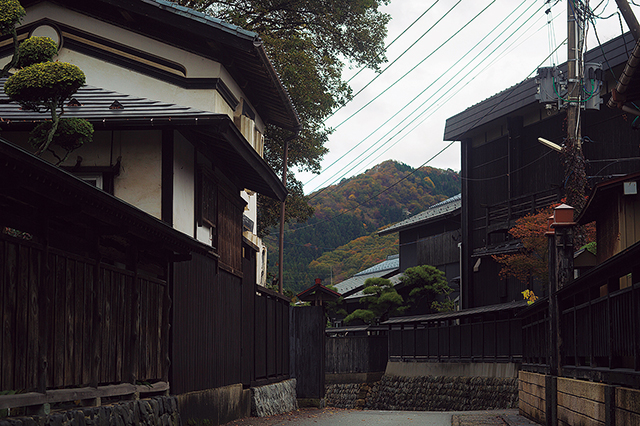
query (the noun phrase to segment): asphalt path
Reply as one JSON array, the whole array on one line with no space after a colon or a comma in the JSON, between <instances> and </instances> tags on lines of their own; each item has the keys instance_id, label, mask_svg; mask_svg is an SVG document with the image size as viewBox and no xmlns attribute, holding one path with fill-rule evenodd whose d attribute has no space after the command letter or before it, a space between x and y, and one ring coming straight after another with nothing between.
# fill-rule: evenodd
<instances>
[{"instance_id":1,"label":"asphalt path","mask_svg":"<svg viewBox=\"0 0 640 426\"><path fill-rule=\"evenodd\" d=\"M275 416L260 418L253 417L234 421L226 426L399 426L410 425L433 426L452 426L452 417L456 416L456 425L466 426L516 425L527 425L531 423L507 422L505 416L519 417L516 410L504 410L473 412L436 412L414 411L383 411L361 410L348 410L329 407L322 409L301 409L293 412Z\"/></svg>"}]
</instances>

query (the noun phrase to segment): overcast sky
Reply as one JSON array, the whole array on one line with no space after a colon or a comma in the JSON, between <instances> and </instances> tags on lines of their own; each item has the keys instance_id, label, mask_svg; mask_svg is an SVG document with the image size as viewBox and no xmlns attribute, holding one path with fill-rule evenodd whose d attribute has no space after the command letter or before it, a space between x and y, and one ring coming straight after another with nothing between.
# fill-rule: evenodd
<instances>
[{"instance_id":1,"label":"overcast sky","mask_svg":"<svg viewBox=\"0 0 640 426\"><path fill-rule=\"evenodd\" d=\"M306 193L362 172L386 160L392 159L416 167L426 164L438 168L460 170L460 152L458 141L438 155L451 142L443 141L445 120L473 105L535 74L539 65L546 66L563 63L568 55L565 43L551 59L544 60L566 39L566 18L567 0L547 3L543 0L438 0L393 0L384 10L393 17L388 27L387 46L406 29L404 34L388 48L387 55L389 68L372 83L377 74L368 70L359 73L350 83L355 93L362 90L351 103L338 111L326 123L335 129L327 145L329 152L323 162L323 172L318 176L298 172L297 177L304 183ZM597 19L595 28L602 43L621 34L619 16L615 14L608 19ZM615 1L603 2L596 11L597 15L608 16L617 11ZM588 27L587 51L597 46L593 24ZM346 68L345 79L351 78L358 70ZM632 6L635 13L640 15L640 8ZM426 12L411 28L407 28ZM591 8L600 3L591 2ZM551 27L547 22L550 17L552 21Z\"/></svg>"}]
</instances>

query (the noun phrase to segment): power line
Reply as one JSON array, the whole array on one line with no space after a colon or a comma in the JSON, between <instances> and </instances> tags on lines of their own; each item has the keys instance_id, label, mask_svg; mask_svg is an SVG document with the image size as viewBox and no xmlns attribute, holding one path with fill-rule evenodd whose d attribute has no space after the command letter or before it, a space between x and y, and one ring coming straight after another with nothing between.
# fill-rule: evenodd
<instances>
[{"instance_id":1,"label":"power line","mask_svg":"<svg viewBox=\"0 0 640 426\"><path fill-rule=\"evenodd\" d=\"M401 37L431 10L440 0L436 0L432 5L417 18L406 28L392 41L384 48L385 52ZM363 71L367 68L363 66L352 76L346 81L347 85L350 82ZM328 118L332 116L345 105L343 104L334 111ZM371 65L372 63L367 64Z\"/></svg>"},{"instance_id":2,"label":"power line","mask_svg":"<svg viewBox=\"0 0 640 426\"><path fill-rule=\"evenodd\" d=\"M320 221L310 225L306 225L301 227L296 228L296 230L305 229L305 228L315 226L321 223L332 221L342 216L347 213L352 211L376 198L380 195L386 192L408 178L414 174L421 168L425 166L451 146L455 142L450 142L446 147L441 150L413 171L408 174L391 185L362 202L351 208L347 209L343 211L337 215L331 218ZM287 230L287 232L291 232L293 230Z\"/></svg>"},{"instance_id":3,"label":"power line","mask_svg":"<svg viewBox=\"0 0 640 426\"><path fill-rule=\"evenodd\" d=\"M328 167L325 171L342 159L397 116L429 89L433 86L450 71L459 64L456 62L451 66L429 85L380 126ZM389 131L355 158L350 164L352 164L376 146L376 145L408 119L449 84L456 85L456 82L450 81L441 87L432 95L397 124ZM533 3L526 9L494 39L463 66L462 69L466 68L479 58L481 54L489 48L528 11L535 5ZM428 111L432 104L387 141L383 145L378 147L373 153L378 151L397 136L422 115ZM493 49L489 55L480 61L480 64L488 59L508 40L513 40L513 36L520 28L514 31L497 46ZM358 166L358 163L339 177L335 178L337 174L343 172L346 168L346 166L318 187L321 187L331 181L336 182ZM494 32L499 28L495 27L488 33L461 57L466 57ZM542 8L542 6L524 21L529 22ZM459 80L461 81L470 76L470 71ZM517 8L509 14L505 20L514 14L517 10ZM401 140L416 128L415 127L400 139ZM312 198L316 197L320 193L315 193ZM477 65L472 69L477 71ZM305 183L308 185L313 179ZM329 188L326 186L321 192ZM391 146L395 146L399 141L398 141ZM451 92L450 88L446 93Z\"/></svg>"},{"instance_id":4,"label":"power line","mask_svg":"<svg viewBox=\"0 0 640 426\"><path fill-rule=\"evenodd\" d=\"M447 86L445 84L416 108L406 117L373 144L372 147L374 146L388 135L416 112L442 90ZM372 154L373 155L399 135L429 110L435 104L431 104L423 111L415 117L401 129L392 136L383 144L378 147ZM381 153L374 159L373 159L365 166L361 170L365 169L371 164L375 162L381 156L388 151L412 132L436 111L433 111L423 119L415 126L399 139ZM507 40L510 40L517 30L516 30L500 44L492 50L492 52L483 59L478 65L490 58L492 54L496 52ZM408 103L410 104L415 100L436 82L452 69L457 64L454 64L437 79L417 96ZM481 51L464 66L463 69L470 65L474 61L493 43L493 41ZM447 102L462 89L460 87L454 94L450 96L448 100L442 103L443 104ZM342 177L354 170L358 166L356 165L341 176ZM459 83L453 83L452 87L445 92L446 95ZM524 22L530 21L541 8L540 8ZM469 72L458 81L462 81L471 74ZM480 42L466 53L469 54ZM501 35L513 24L512 22L501 34ZM517 18L520 18L528 9L527 9ZM466 87L467 83L462 87ZM493 40L496 41L497 37ZM532 4L529 8L534 5ZM483 70L487 68L486 66Z\"/></svg>"},{"instance_id":5,"label":"power line","mask_svg":"<svg viewBox=\"0 0 640 426\"><path fill-rule=\"evenodd\" d=\"M398 79L367 103L349 116L336 126L333 128L336 129L338 128L343 124L349 120L368 106L393 87L400 81L413 71L448 43L452 39L474 21L492 5L494 4L496 0L494 0L483 9L470 20L465 25L460 28L451 36L417 64L404 74Z\"/></svg>"},{"instance_id":6,"label":"power line","mask_svg":"<svg viewBox=\"0 0 640 426\"><path fill-rule=\"evenodd\" d=\"M323 173L330 169L333 166L344 158L377 132L403 111L427 90L443 77L449 71L457 65L455 62L449 69L442 74L433 82L398 111L375 130L329 165L324 169ZM476 55L475 59L494 42L501 35L509 28L532 7L536 3L533 3L523 12L509 25L503 30L501 34L497 37L486 47L482 51ZM477 42L475 46L468 50L466 54L461 56L464 57L471 53L474 49L490 36L490 35L500 27L496 26L479 41ZM522 3L517 7L502 21L504 22L516 12L524 3ZM309 184L322 174L319 174L314 176L305 183L305 186ZM327 185L325 184L334 178L329 178L322 184L318 185L318 188ZM359 158L371 148L368 148L355 159L354 161ZM339 170L334 176L341 172ZM467 63L472 63L473 59ZM527 21L531 19L530 17ZM380 141L379 139L376 143Z\"/></svg>"}]
</instances>

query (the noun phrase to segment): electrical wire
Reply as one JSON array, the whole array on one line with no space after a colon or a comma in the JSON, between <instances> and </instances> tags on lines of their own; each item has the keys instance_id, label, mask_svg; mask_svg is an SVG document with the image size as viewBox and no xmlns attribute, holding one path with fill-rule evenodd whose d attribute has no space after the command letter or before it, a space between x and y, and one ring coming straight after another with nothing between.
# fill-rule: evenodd
<instances>
[{"instance_id":1,"label":"electrical wire","mask_svg":"<svg viewBox=\"0 0 640 426\"><path fill-rule=\"evenodd\" d=\"M431 10L440 0L436 0L432 5L417 18L407 27L393 40L384 48L384 53L401 37ZM352 76L345 82L348 84L358 75L368 67L363 66ZM333 114L343 107L341 106L329 116L331 117ZM371 66L373 62L366 65Z\"/></svg>"},{"instance_id":2,"label":"electrical wire","mask_svg":"<svg viewBox=\"0 0 640 426\"><path fill-rule=\"evenodd\" d=\"M384 135L351 162L351 164L356 164L350 169L343 173L341 177L335 178L336 174L317 187L321 187L331 181L335 183L360 164L354 163L370 150L377 146L376 145L408 119L430 100L447 87L447 84L454 86L458 84L458 82L450 81L439 88L439 89L419 106L415 109L393 128ZM448 73L455 66L459 64L456 63L443 73L434 81L421 92L405 105L402 109L398 111L389 119L365 138L365 140L375 133L404 110L428 89L436 83ZM473 62L486 50L501 36L525 14L535 4L532 4L526 9L510 24L506 28L502 30L501 34L497 37L488 45L484 48L473 58L468 61L462 68L470 67ZM481 60L479 64L473 66L473 70L477 70L477 67L489 58L493 54L507 41L512 41L514 43L518 40L513 38L516 31L522 28L522 23L519 28L503 40L498 46L493 49L489 55ZM371 155L372 155L379 151L383 146L387 144L427 111L423 111L403 128L400 132L397 133L381 146L378 147ZM467 57L471 52L497 29L497 27L490 32L465 54L460 57ZM540 6L525 22L525 23L531 20L541 10L543 6ZM341 159L354 149L355 147L338 159L332 165ZM460 79L460 81L469 76L469 73L468 73ZM396 145L400 141L398 141L385 151ZM326 186L321 192L328 189L330 187ZM320 194L318 193L314 193L312 198ZM344 171L346 167L337 172L339 173ZM513 14L517 10L514 10L507 18ZM358 147L364 140L355 146ZM310 179L305 185L309 184L311 181ZM433 106L432 103L427 109ZM409 133L415 129L414 127Z\"/></svg>"},{"instance_id":3,"label":"electrical wire","mask_svg":"<svg viewBox=\"0 0 640 426\"><path fill-rule=\"evenodd\" d=\"M303 229L310 227L315 226L321 223L332 221L344 215L349 212L353 211L359 207L364 205L373 200L382 194L386 192L400 183L407 179L414 174L421 168L425 166L430 162L436 158L454 144L454 142L450 142L449 144L425 162L417 168L391 185L362 202L351 208L344 210L337 215L331 218L320 221L310 225L301 226L296 228L296 230Z\"/></svg>"},{"instance_id":4,"label":"electrical wire","mask_svg":"<svg viewBox=\"0 0 640 426\"><path fill-rule=\"evenodd\" d=\"M494 0L483 9L464 25L460 28L451 36L417 64L404 74L398 79L372 99L333 128L334 130L338 128L359 113L398 83L438 51L463 30L474 21L492 5L498 0Z\"/></svg>"},{"instance_id":5,"label":"electrical wire","mask_svg":"<svg viewBox=\"0 0 640 426\"><path fill-rule=\"evenodd\" d=\"M452 66L412 99L393 115L358 143L324 169L324 173L344 158L390 122L429 89L444 77L451 70L456 66L460 66L458 62L454 62ZM501 36L523 16L536 3L533 3L526 9L492 41L473 58L466 63L468 64L461 67L463 70L482 54L486 50ZM478 46L488 38L493 32L498 30L499 26L496 26L461 57L467 57ZM333 179L336 175L345 170L343 168L321 184L316 187L326 186L329 181L341 179ZM379 140L355 158L352 163L360 158L376 145L382 139L377 139ZM516 12L520 6L518 6L502 21L504 22ZM317 174L305 183L306 186L322 174ZM413 110L400 124L413 114L417 110ZM382 138L386 136L398 126L396 125L393 129L385 134ZM525 21L528 22L541 8ZM512 37L515 32L514 30L509 37Z\"/></svg>"},{"instance_id":6,"label":"electrical wire","mask_svg":"<svg viewBox=\"0 0 640 426\"><path fill-rule=\"evenodd\" d=\"M387 66L385 68L382 72L378 73L375 77L368 82L353 95L353 99L360 94L381 76L386 71L390 68L416 45L423 38L433 29L440 23L444 20L444 18L448 15L460 4L462 0L458 0L446 13L439 18L437 22L433 25L419 37L395 59Z\"/></svg>"}]
</instances>

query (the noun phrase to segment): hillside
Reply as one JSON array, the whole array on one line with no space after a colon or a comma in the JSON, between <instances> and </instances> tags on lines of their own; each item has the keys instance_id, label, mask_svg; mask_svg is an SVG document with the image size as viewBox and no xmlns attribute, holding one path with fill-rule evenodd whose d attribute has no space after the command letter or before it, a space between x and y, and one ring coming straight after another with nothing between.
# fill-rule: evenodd
<instances>
[{"instance_id":1,"label":"hillside","mask_svg":"<svg viewBox=\"0 0 640 426\"><path fill-rule=\"evenodd\" d=\"M284 288L297 292L312 285L316 277L329 282L333 276L334 283L347 278L357 272L385 259L387 255L397 253L397 236L381 238L376 235L376 231L383 226L400 221L460 192L460 176L453 171L424 167L416 170L407 165L393 161L386 161L361 174L340 182L310 195L310 203L315 209L314 215L307 223L289 225L285 230ZM277 230L273 230L270 237L265 239L269 252L269 276L277 276Z\"/></svg>"}]
</instances>

